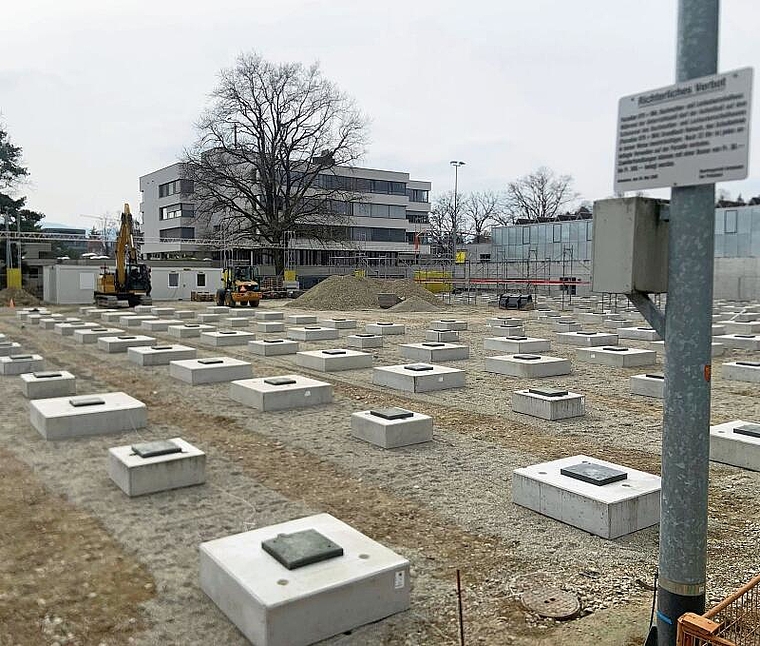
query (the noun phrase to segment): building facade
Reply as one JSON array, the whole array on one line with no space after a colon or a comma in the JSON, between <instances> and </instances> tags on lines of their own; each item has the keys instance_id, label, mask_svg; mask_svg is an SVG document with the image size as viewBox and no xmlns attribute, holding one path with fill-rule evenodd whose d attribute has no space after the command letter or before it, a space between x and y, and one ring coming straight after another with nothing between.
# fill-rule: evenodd
<instances>
[{"instance_id":1,"label":"building facade","mask_svg":"<svg viewBox=\"0 0 760 646\"><path fill-rule=\"evenodd\" d=\"M294 236L287 238L287 266L295 268L332 265L355 265L360 259L370 265L373 261L383 262L407 255L428 254L427 236L430 207L430 182L413 180L404 172L348 167L338 167L331 170L331 174L319 176L328 188L344 188L352 193L352 200L339 205L341 214L346 218L339 224L346 229L339 241L325 242ZM142 250L148 258L187 257L218 257L219 245L203 245L202 240L214 235L221 216L201 221L196 215L192 182L181 178L182 164L176 163L141 177L139 181L142 198L140 209L144 239ZM253 249L248 246L237 253L255 265L268 265L270 261L266 245ZM235 240L227 240L225 246L235 248Z\"/></svg>"}]
</instances>

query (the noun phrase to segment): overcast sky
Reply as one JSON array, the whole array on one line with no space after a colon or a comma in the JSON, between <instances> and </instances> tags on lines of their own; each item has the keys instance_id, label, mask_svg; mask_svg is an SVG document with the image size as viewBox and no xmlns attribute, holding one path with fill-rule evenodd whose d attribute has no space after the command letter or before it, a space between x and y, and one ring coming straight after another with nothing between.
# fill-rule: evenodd
<instances>
[{"instance_id":1,"label":"overcast sky","mask_svg":"<svg viewBox=\"0 0 760 646\"><path fill-rule=\"evenodd\" d=\"M28 206L46 213L49 221L89 227L95 222L79 216L116 212L126 200L138 211L138 176L174 162L193 137L193 125L215 83L217 70L232 64L237 53L254 49L273 61L320 61L324 74L353 96L372 120L370 148L363 165L410 172L415 179L432 180L434 193L453 187L452 158L466 161L459 176L461 190L500 189L510 180L543 165L574 176L577 190L588 200L611 195L617 101L621 96L673 83L677 0L417 0L370 2L363 0L152 0L3 0L0 10L0 112L14 142L23 147L25 162L31 171ZM719 65L721 71L753 65L760 59L759 0L724 0ZM755 162L749 180L719 186L748 197L760 193L760 170ZM752 146L756 159L760 142L759 101L754 101Z\"/></svg>"}]
</instances>

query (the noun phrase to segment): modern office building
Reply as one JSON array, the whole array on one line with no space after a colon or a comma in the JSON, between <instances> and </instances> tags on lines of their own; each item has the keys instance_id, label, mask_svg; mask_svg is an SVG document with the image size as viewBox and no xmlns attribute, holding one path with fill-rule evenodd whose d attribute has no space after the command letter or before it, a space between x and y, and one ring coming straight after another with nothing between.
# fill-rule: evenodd
<instances>
[{"instance_id":1,"label":"modern office building","mask_svg":"<svg viewBox=\"0 0 760 646\"><path fill-rule=\"evenodd\" d=\"M338 166L319 178L324 187L350 190L352 200L338 204L338 211L345 217L339 224L345 229L336 241L319 241L294 234L287 239L287 265L294 268L339 265L356 265L359 258L368 264L391 261L405 255L428 254L427 236L430 207L430 182L413 180L404 172ZM219 246L203 245L202 240L218 233L221 215L202 220L196 216L192 182L181 178L182 164L176 163L141 177L139 181L142 198L140 209L145 240L141 251L149 258L186 257L218 257ZM264 268L272 263L268 246L248 243L237 250L236 255ZM234 249L236 240L226 240L226 246Z\"/></svg>"}]
</instances>

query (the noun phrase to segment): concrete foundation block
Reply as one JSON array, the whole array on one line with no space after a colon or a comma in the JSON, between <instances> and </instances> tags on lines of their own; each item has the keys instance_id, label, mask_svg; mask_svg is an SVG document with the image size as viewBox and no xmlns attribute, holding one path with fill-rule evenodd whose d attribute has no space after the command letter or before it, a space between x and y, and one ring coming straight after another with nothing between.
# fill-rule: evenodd
<instances>
[{"instance_id":1,"label":"concrete foundation block","mask_svg":"<svg viewBox=\"0 0 760 646\"><path fill-rule=\"evenodd\" d=\"M195 318L196 312L195 310L176 310L173 315L172 319L183 320L190 320Z\"/></svg>"},{"instance_id":2,"label":"concrete foundation block","mask_svg":"<svg viewBox=\"0 0 760 646\"><path fill-rule=\"evenodd\" d=\"M200 547L200 587L244 635L256 646L306 646L405 610L410 606L408 561L328 514L312 516L203 543ZM342 555L295 569L288 569L262 549L262 542L303 530L313 530L342 549Z\"/></svg>"},{"instance_id":3,"label":"concrete foundation block","mask_svg":"<svg viewBox=\"0 0 760 646\"><path fill-rule=\"evenodd\" d=\"M368 334L356 334L345 337L344 341L348 347L362 349L379 348L383 348L383 337L380 335Z\"/></svg>"},{"instance_id":4,"label":"concrete foundation block","mask_svg":"<svg viewBox=\"0 0 760 646\"><path fill-rule=\"evenodd\" d=\"M630 386L630 390L632 394L660 399L664 399L664 375L657 373L635 375L630 378L629 382Z\"/></svg>"},{"instance_id":5,"label":"concrete foundation block","mask_svg":"<svg viewBox=\"0 0 760 646\"><path fill-rule=\"evenodd\" d=\"M414 361L420 361L430 363L463 360L469 359L469 347L464 345L440 342L424 342L422 343L403 344L399 345L399 351L404 358Z\"/></svg>"},{"instance_id":6,"label":"concrete foundation block","mask_svg":"<svg viewBox=\"0 0 760 646\"><path fill-rule=\"evenodd\" d=\"M660 477L651 474L583 455L578 455L514 470L512 482L512 497L514 503L559 521L606 539L614 539L659 523L660 505ZM577 465L589 465L593 468L606 467L616 473L625 473L625 479L602 485L593 484L562 474L562 469L571 469Z\"/></svg>"},{"instance_id":7,"label":"concrete foundation block","mask_svg":"<svg viewBox=\"0 0 760 646\"><path fill-rule=\"evenodd\" d=\"M171 361L191 359L195 359L197 355L197 350L192 347L176 344L167 344L165 345L157 345L133 347L128 348L127 352L127 356L130 361L141 366L147 366L168 365Z\"/></svg>"},{"instance_id":8,"label":"concrete foundation block","mask_svg":"<svg viewBox=\"0 0 760 646\"><path fill-rule=\"evenodd\" d=\"M77 329L87 329L100 327L97 323L76 321L78 322L68 322L56 323L54 326L54 332L62 336L73 336L74 331Z\"/></svg>"},{"instance_id":9,"label":"concrete foundation block","mask_svg":"<svg viewBox=\"0 0 760 646\"><path fill-rule=\"evenodd\" d=\"M169 376L194 385L228 382L252 377L252 368L251 363L228 357L215 357L211 358L171 361L169 365Z\"/></svg>"},{"instance_id":10,"label":"concrete foundation block","mask_svg":"<svg viewBox=\"0 0 760 646\"><path fill-rule=\"evenodd\" d=\"M296 326L317 325L317 315L308 315L300 314L298 315L290 315L286 317L286 323L292 326Z\"/></svg>"},{"instance_id":11,"label":"concrete foundation block","mask_svg":"<svg viewBox=\"0 0 760 646\"><path fill-rule=\"evenodd\" d=\"M511 326L518 326L522 327L523 324L523 320L519 318L509 317L491 317L486 320L486 324L490 327Z\"/></svg>"},{"instance_id":12,"label":"concrete foundation block","mask_svg":"<svg viewBox=\"0 0 760 646\"><path fill-rule=\"evenodd\" d=\"M750 361L733 361L731 362L723 363L721 369L721 375L722 379L758 383L760 383L760 362Z\"/></svg>"},{"instance_id":13,"label":"concrete foundation block","mask_svg":"<svg viewBox=\"0 0 760 646\"><path fill-rule=\"evenodd\" d=\"M219 323L222 317L222 314L212 313L199 313L197 316L197 320L201 323L206 324ZM226 312L223 314L226 315Z\"/></svg>"},{"instance_id":14,"label":"concrete foundation block","mask_svg":"<svg viewBox=\"0 0 760 646\"><path fill-rule=\"evenodd\" d=\"M231 308L227 306L207 306L205 309L205 313L208 313L222 315L228 315L231 310Z\"/></svg>"},{"instance_id":15,"label":"concrete foundation block","mask_svg":"<svg viewBox=\"0 0 760 646\"><path fill-rule=\"evenodd\" d=\"M519 325L503 325L499 326L490 326L490 332L499 337L522 337L526 336L523 327Z\"/></svg>"},{"instance_id":16,"label":"concrete foundation block","mask_svg":"<svg viewBox=\"0 0 760 646\"><path fill-rule=\"evenodd\" d=\"M551 356L527 354L512 354L503 356L485 357L485 371L514 377L531 378L541 378L571 374L571 365L569 360Z\"/></svg>"},{"instance_id":17,"label":"concrete foundation block","mask_svg":"<svg viewBox=\"0 0 760 646\"><path fill-rule=\"evenodd\" d=\"M142 402L122 392L114 392L75 397L62 397L30 401L30 420L35 429L47 440L59 440L77 437L124 432L144 428L147 424L147 408Z\"/></svg>"},{"instance_id":18,"label":"concrete foundation block","mask_svg":"<svg viewBox=\"0 0 760 646\"><path fill-rule=\"evenodd\" d=\"M151 314L160 318L171 318L174 316L176 309L172 307L152 307L150 311Z\"/></svg>"},{"instance_id":19,"label":"concrete foundation block","mask_svg":"<svg viewBox=\"0 0 760 646\"><path fill-rule=\"evenodd\" d=\"M581 331L582 327L581 324L573 321L573 322L560 322L552 324L552 331L562 333L567 332L574 332Z\"/></svg>"},{"instance_id":20,"label":"concrete foundation block","mask_svg":"<svg viewBox=\"0 0 760 646\"><path fill-rule=\"evenodd\" d=\"M386 449L395 448L432 441L433 431L433 419L429 416L402 409L394 408L392 409L375 409L353 413L351 417L351 433L353 437Z\"/></svg>"},{"instance_id":21,"label":"concrete foundation block","mask_svg":"<svg viewBox=\"0 0 760 646\"><path fill-rule=\"evenodd\" d=\"M156 339L153 337L136 334L134 335L121 335L106 337L101 337L97 339L97 348L110 354L125 352L131 347L148 346L156 344Z\"/></svg>"},{"instance_id":22,"label":"concrete foundation block","mask_svg":"<svg viewBox=\"0 0 760 646\"><path fill-rule=\"evenodd\" d=\"M430 322L430 328L437 330L448 330L463 331L468 329L468 325L467 321L452 319L440 319Z\"/></svg>"},{"instance_id":23,"label":"concrete foundation block","mask_svg":"<svg viewBox=\"0 0 760 646\"><path fill-rule=\"evenodd\" d=\"M49 371L47 372L38 372L24 373L20 375L22 382L22 391L24 396L28 399L43 399L76 395L76 379L72 373L65 371Z\"/></svg>"},{"instance_id":24,"label":"concrete foundation block","mask_svg":"<svg viewBox=\"0 0 760 646\"><path fill-rule=\"evenodd\" d=\"M330 319L325 319L319 320L319 324L325 327L329 327L337 329L357 329L357 322L355 319L339 318L332 318Z\"/></svg>"},{"instance_id":25,"label":"concrete foundation block","mask_svg":"<svg viewBox=\"0 0 760 646\"><path fill-rule=\"evenodd\" d=\"M112 481L125 493L131 497L202 484L206 481L205 474L206 457L205 453L181 438L175 437L165 442L155 443L140 443L110 448L108 452L108 474ZM155 456L150 453L160 453Z\"/></svg>"},{"instance_id":26,"label":"concrete foundation block","mask_svg":"<svg viewBox=\"0 0 760 646\"><path fill-rule=\"evenodd\" d=\"M741 312L739 313L735 313L732 317L732 321L737 322L755 322L760 319L760 315L756 312Z\"/></svg>"},{"instance_id":27,"label":"concrete foundation block","mask_svg":"<svg viewBox=\"0 0 760 646\"><path fill-rule=\"evenodd\" d=\"M331 384L299 375L290 374L273 377L250 379L234 381L230 384L230 398L244 405L263 411L287 410L332 403L333 389Z\"/></svg>"},{"instance_id":28,"label":"concrete foundation block","mask_svg":"<svg viewBox=\"0 0 760 646\"><path fill-rule=\"evenodd\" d=\"M284 321L284 313L280 311L264 310L259 309L255 314L256 321Z\"/></svg>"},{"instance_id":29,"label":"concrete foundation block","mask_svg":"<svg viewBox=\"0 0 760 646\"><path fill-rule=\"evenodd\" d=\"M368 368L372 367L372 355L361 351L339 348L341 349L335 349L308 351L301 351L296 354L296 363L300 366L314 370L325 372L330 372Z\"/></svg>"},{"instance_id":30,"label":"concrete foundation block","mask_svg":"<svg viewBox=\"0 0 760 646\"><path fill-rule=\"evenodd\" d=\"M533 353L548 352L550 349L550 342L545 339L529 337L515 336L517 337L491 337L484 339L484 349L508 353Z\"/></svg>"},{"instance_id":31,"label":"concrete foundation block","mask_svg":"<svg viewBox=\"0 0 760 646\"><path fill-rule=\"evenodd\" d=\"M760 321L748 322L741 322L734 320L731 321L724 321L721 325L725 328L725 332L730 335L739 334L760 334Z\"/></svg>"},{"instance_id":32,"label":"concrete foundation block","mask_svg":"<svg viewBox=\"0 0 760 646\"><path fill-rule=\"evenodd\" d=\"M58 314L56 317L51 316L39 318L38 325L41 329L49 330L53 330L55 324L62 322L63 316Z\"/></svg>"},{"instance_id":33,"label":"concrete foundation block","mask_svg":"<svg viewBox=\"0 0 760 646\"><path fill-rule=\"evenodd\" d=\"M329 328L313 325L314 326L296 327L292 327L287 329L286 335L288 339L299 341L307 341L334 340L339 338L339 331L333 328Z\"/></svg>"},{"instance_id":34,"label":"concrete foundation block","mask_svg":"<svg viewBox=\"0 0 760 646\"><path fill-rule=\"evenodd\" d=\"M406 330L404 325L395 323L382 321L368 324L364 327L367 333L382 335L401 335L405 334Z\"/></svg>"},{"instance_id":35,"label":"concrete foundation block","mask_svg":"<svg viewBox=\"0 0 760 646\"><path fill-rule=\"evenodd\" d=\"M20 343L4 340L0 342L0 357L5 357L14 354L18 354L22 353L22 349Z\"/></svg>"},{"instance_id":36,"label":"concrete foundation block","mask_svg":"<svg viewBox=\"0 0 760 646\"><path fill-rule=\"evenodd\" d=\"M618 338L617 334L612 334L600 332L594 332L579 331L575 332L563 332L556 335L556 342L562 344L570 344L577 347L592 346L616 345Z\"/></svg>"},{"instance_id":37,"label":"concrete foundation block","mask_svg":"<svg viewBox=\"0 0 760 646\"><path fill-rule=\"evenodd\" d=\"M657 341L661 340L660 335L653 329L649 327L619 327L617 331L618 337L621 339L628 339L650 341Z\"/></svg>"},{"instance_id":38,"label":"concrete foundation block","mask_svg":"<svg viewBox=\"0 0 760 646\"><path fill-rule=\"evenodd\" d=\"M11 354L9 355L0 357L0 375L7 376L11 376L38 371L44 370L44 359L40 355L34 354Z\"/></svg>"},{"instance_id":39,"label":"concrete foundation block","mask_svg":"<svg viewBox=\"0 0 760 646\"><path fill-rule=\"evenodd\" d=\"M710 460L749 470L760 471L760 425L740 420L736 420L710 427Z\"/></svg>"},{"instance_id":40,"label":"concrete foundation block","mask_svg":"<svg viewBox=\"0 0 760 646\"><path fill-rule=\"evenodd\" d=\"M185 323L178 325L170 325L167 330L168 334L173 337L182 339L187 338L199 338L202 333L213 331L216 327L208 324L196 323Z\"/></svg>"},{"instance_id":41,"label":"concrete foundation block","mask_svg":"<svg viewBox=\"0 0 760 646\"><path fill-rule=\"evenodd\" d=\"M236 307L230 310L229 316L234 317L239 317L246 318L251 320L255 319L257 308L248 306L242 305L240 307Z\"/></svg>"},{"instance_id":42,"label":"concrete foundation block","mask_svg":"<svg viewBox=\"0 0 760 646\"><path fill-rule=\"evenodd\" d=\"M714 341L722 344L726 347L732 349L737 349L753 351L760 351L760 335L748 334L727 334L725 335L717 335L713 337Z\"/></svg>"},{"instance_id":43,"label":"concrete foundation block","mask_svg":"<svg viewBox=\"0 0 760 646\"><path fill-rule=\"evenodd\" d=\"M269 339L265 340L256 340L248 342L248 349L255 354L263 356L278 356L298 353L299 348L299 344L295 341L284 339Z\"/></svg>"},{"instance_id":44,"label":"concrete foundation block","mask_svg":"<svg viewBox=\"0 0 760 646\"><path fill-rule=\"evenodd\" d=\"M582 361L602 365L606 365L621 368L647 366L656 364L656 352L653 350L646 350L634 348L627 348L620 346L610 347L577 348L576 351L577 358Z\"/></svg>"},{"instance_id":45,"label":"concrete foundation block","mask_svg":"<svg viewBox=\"0 0 760 646\"><path fill-rule=\"evenodd\" d=\"M724 325L712 325L711 327L713 336L722 335L727 333L727 331Z\"/></svg>"},{"instance_id":46,"label":"concrete foundation block","mask_svg":"<svg viewBox=\"0 0 760 646\"><path fill-rule=\"evenodd\" d=\"M634 326L635 321L631 320L607 319L603 321L602 326L606 329L616 331L622 327L630 327Z\"/></svg>"},{"instance_id":47,"label":"concrete foundation block","mask_svg":"<svg viewBox=\"0 0 760 646\"><path fill-rule=\"evenodd\" d=\"M280 333L285 331L285 326L284 322L278 321L255 321L255 331L261 333Z\"/></svg>"},{"instance_id":48,"label":"concrete foundation block","mask_svg":"<svg viewBox=\"0 0 760 646\"><path fill-rule=\"evenodd\" d=\"M246 331L236 330L221 330L217 331L200 333L200 342L206 345L214 347L222 347L246 345L250 341L255 340L255 333Z\"/></svg>"},{"instance_id":49,"label":"concrete foundation block","mask_svg":"<svg viewBox=\"0 0 760 646\"><path fill-rule=\"evenodd\" d=\"M221 324L225 327L232 328L245 328L249 326L251 322L251 317L242 316L242 317L237 316L233 317L226 317L221 320Z\"/></svg>"},{"instance_id":50,"label":"concrete foundation block","mask_svg":"<svg viewBox=\"0 0 760 646\"><path fill-rule=\"evenodd\" d=\"M725 347L722 343L718 343L713 341L711 344L711 356L716 357L723 356L725 353ZM652 349L656 350L658 352L664 353L664 341L655 341L650 344Z\"/></svg>"},{"instance_id":51,"label":"concrete foundation block","mask_svg":"<svg viewBox=\"0 0 760 646\"><path fill-rule=\"evenodd\" d=\"M100 337L116 336L124 334L124 330L119 328L107 327L93 327L91 328L87 328L75 329L73 335L75 341L84 344L95 344Z\"/></svg>"},{"instance_id":52,"label":"concrete foundation block","mask_svg":"<svg viewBox=\"0 0 760 646\"><path fill-rule=\"evenodd\" d=\"M464 370L444 366L425 364L402 364L391 366L373 368L373 384L380 385L407 392L427 392L466 387L466 374Z\"/></svg>"},{"instance_id":53,"label":"concrete foundation block","mask_svg":"<svg viewBox=\"0 0 760 646\"><path fill-rule=\"evenodd\" d=\"M450 343L455 343L460 340L458 331L450 330L425 330L425 339L427 342Z\"/></svg>"},{"instance_id":54,"label":"concrete foundation block","mask_svg":"<svg viewBox=\"0 0 760 646\"><path fill-rule=\"evenodd\" d=\"M130 316L122 316L119 320L119 324L126 327L131 328L140 328L145 321L149 321L158 320L158 317L151 315L134 315Z\"/></svg>"},{"instance_id":55,"label":"concrete foundation block","mask_svg":"<svg viewBox=\"0 0 760 646\"><path fill-rule=\"evenodd\" d=\"M145 314L150 314L153 307L152 305L138 305L133 308L133 312L138 315Z\"/></svg>"},{"instance_id":56,"label":"concrete foundation block","mask_svg":"<svg viewBox=\"0 0 760 646\"><path fill-rule=\"evenodd\" d=\"M101 320L106 323L118 323L119 319L125 315L125 310L103 310L100 315Z\"/></svg>"},{"instance_id":57,"label":"concrete foundation block","mask_svg":"<svg viewBox=\"0 0 760 646\"><path fill-rule=\"evenodd\" d=\"M524 414L542 419L553 421L583 416L585 415L585 399L583 395L565 390L546 388L516 390L512 396L512 408L513 412Z\"/></svg>"},{"instance_id":58,"label":"concrete foundation block","mask_svg":"<svg viewBox=\"0 0 760 646\"><path fill-rule=\"evenodd\" d=\"M176 321L172 319L154 319L150 320L145 320L140 324L141 329L150 332L167 332L169 325L176 325Z\"/></svg>"}]
</instances>

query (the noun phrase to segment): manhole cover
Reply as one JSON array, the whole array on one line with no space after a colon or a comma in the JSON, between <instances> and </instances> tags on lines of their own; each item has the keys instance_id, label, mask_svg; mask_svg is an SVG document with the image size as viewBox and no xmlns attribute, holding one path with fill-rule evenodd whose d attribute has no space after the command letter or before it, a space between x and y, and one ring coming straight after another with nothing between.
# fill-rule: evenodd
<instances>
[{"instance_id":1,"label":"manhole cover","mask_svg":"<svg viewBox=\"0 0 760 646\"><path fill-rule=\"evenodd\" d=\"M537 588L523 593L521 599L523 604L528 610L541 616L559 620L566 620L575 617L580 610L580 603L576 595L557 588Z\"/></svg>"}]
</instances>

